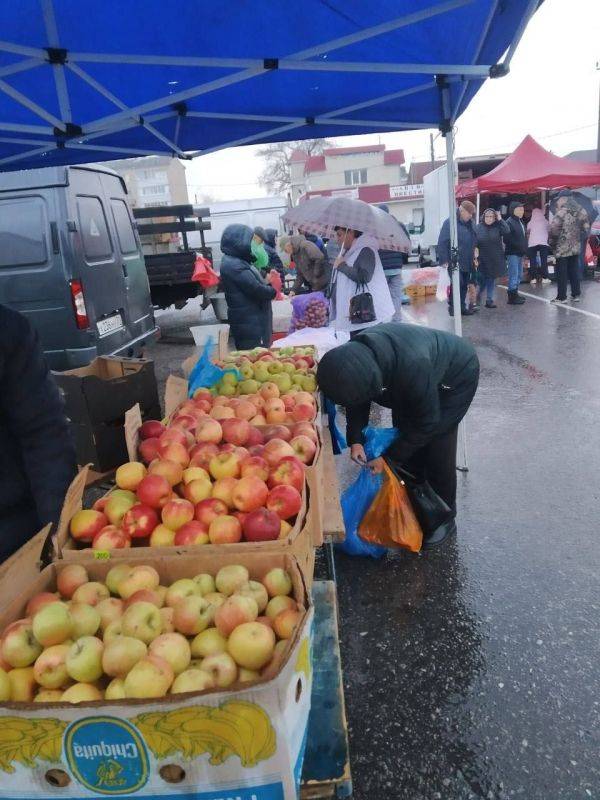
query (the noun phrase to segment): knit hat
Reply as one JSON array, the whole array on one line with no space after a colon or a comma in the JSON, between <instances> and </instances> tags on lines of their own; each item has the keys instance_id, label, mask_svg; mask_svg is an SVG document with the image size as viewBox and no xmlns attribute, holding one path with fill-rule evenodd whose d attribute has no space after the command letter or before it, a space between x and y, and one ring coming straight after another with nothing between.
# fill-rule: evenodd
<instances>
[{"instance_id":1,"label":"knit hat","mask_svg":"<svg viewBox=\"0 0 600 800\"><path fill-rule=\"evenodd\" d=\"M522 207L524 208L524 202L520 201L512 201L509 206L509 214L512 215L517 208Z\"/></svg>"},{"instance_id":2,"label":"knit hat","mask_svg":"<svg viewBox=\"0 0 600 800\"><path fill-rule=\"evenodd\" d=\"M338 404L345 406L355 406L373 400L379 396L383 389L383 378L381 369L369 347L357 341L352 341L328 351L320 361L317 370L317 383L326 396Z\"/></svg>"},{"instance_id":3,"label":"knit hat","mask_svg":"<svg viewBox=\"0 0 600 800\"><path fill-rule=\"evenodd\" d=\"M255 236L259 237L262 241L264 243L266 239L266 234L264 230L261 226L256 226L258 227L255 227L253 232Z\"/></svg>"},{"instance_id":4,"label":"knit hat","mask_svg":"<svg viewBox=\"0 0 600 800\"><path fill-rule=\"evenodd\" d=\"M463 200L460 204L459 208L463 208L466 211L472 215L474 215L476 211L476 207L471 201L467 200Z\"/></svg>"}]
</instances>

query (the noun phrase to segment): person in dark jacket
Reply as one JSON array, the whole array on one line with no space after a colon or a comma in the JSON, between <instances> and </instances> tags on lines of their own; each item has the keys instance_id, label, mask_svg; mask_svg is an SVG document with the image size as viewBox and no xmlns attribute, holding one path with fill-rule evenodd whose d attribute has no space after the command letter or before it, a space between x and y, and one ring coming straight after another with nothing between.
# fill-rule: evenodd
<instances>
[{"instance_id":1,"label":"person in dark jacket","mask_svg":"<svg viewBox=\"0 0 600 800\"><path fill-rule=\"evenodd\" d=\"M220 245L223 255L220 272L228 309L228 319L237 349L251 349L258 346L270 347L272 334L272 302L277 292L263 279L253 264L253 256L251 247L253 232L250 227L240 224L233 224L226 227L222 235Z\"/></svg>"},{"instance_id":2,"label":"person in dark jacket","mask_svg":"<svg viewBox=\"0 0 600 800\"><path fill-rule=\"evenodd\" d=\"M404 468L419 480L426 480L451 509L452 521L456 512L456 456L458 424L466 414L477 389L479 374L479 362L473 346L466 340L439 330L401 323L390 323L372 327L356 335L352 341L329 351L320 360L317 373L319 387L329 399L346 407L347 425L347 438L353 460L366 463L363 441L363 430L368 424L372 402L392 410L392 422L400 434L385 453L385 459ZM447 538L455 529L453 522L435 531L425 531L425 546L434 546ZM368 465L377 474L383 470L383 459L376 459Z\"/></svg>"},{"instance_id":3,"label":"person in dark jacket","mask_svg":"<svg viewBox=\"0 0 600 800\"><path fill-rule=\"evenodd\" d=\"M285 278L285 270L280 257L276 249L276 243L277 231L274 229L263 229L257 226L254 230L255 237L257 234L262 237L264 248L268 255L269 259L269 269L275 269L281 277L283 282Z\"/></svg>"},{"instance_id":4,"label":"person in dark jacket","mask_svg":"<svg viewBox=\"0 0 600 800\"><path fill-rule=\"evenodd\" d=\"M522 201L512 201L509 206L509 217L507 221L509 232L504 238L508 269L508 295L507 300L508 304L519 305L525 303L525 298L517 292L523 276L523 256L528 255L528 240L526 226L523 219L525 209Z\"/></svg>"},{"instance_id":5,"label":"person in dark jacket","mask_svg":"<svg viewBox=\"0 0 600 800\"><path fill-rule=\"evenodd\" d=\"M556 212L552 219L549 234L549 243L552 248L556 258L557 272L557 297L550 302L557 303L567 303L567 281L571 284L571 301L580 302L581 287L580 282L580 257L581 239L588 236L590 228L588 215L581 205L575 201L570 192L564 190L559 193L556 205Z\"/></svg>"},{"instance_id":6,"label":"person in dark jacket","mask_svg":"<svg viewBox=\"0 0 600 800\"><path fill-rule=\"evenodd\" d=\"M458 252L458 263L460 283L461 315L470 315L474 312L466 307L466 299L469 277L472 273L476 240L475 227L472 220L476 210L474 204L467 200L462 200L457 212ZM442 226L438 240L437 249L438 261L442 267L449 267L451 260L450 220L446 219ZM449 292L449 315L454 315L452 290Z\"/></svg>"},{"instance_id":7,"label":"person in dark jacket","mask_svg":"<svg viewBox=\"0 0 600 800\"><path fill-rule=\"evenodd\" d=\"M25 316L0 304L0 563L6 559L48 523L58 521L66 491L76 472L76 458L58 389L49 372L36 334Z\"/></svg>"},{"instance_id":8,"label":"person in dark jacket","mask_svg":"<svg viewBox=\"0 0 600 800\"><path fill-rule=\"evenodd\" d=\"M332 269L327 258L316 245L309 241L302 235L280 237L278 244L281 250L287 253L295 263L297 276L291 292L295 294L306 290L310 292L326 290L329 285Z\"/></svg>"},{"instance_id":9,"label":"person in dark jacket","mask_svg":"<svg viewBox=\"0 0 600 800\"><path fill-rule=\"evenodd\" d=\"M392 321L401 321L401 306L410 304L410 300L404 291L402 277L402 267L408 263L408 253L403 253L399 251L379 249L379 255L395 309L395 313ZM410 242L410 235L406 227L398 220L399 226ZM389 208L387 204L381 204L377 207L389 214Z\"/></svg>"},{"instance_id":10,"label":"person in dark jacket","mask_svg":"<svg viewBox=\"0 0 600 800\"><path fill-rule=\"evenodd\" d=\"M497 307L494 301L496 279L506 274L506 265L503 241L503 237L509 234L508 225L502 219L500 213L491 208L487 208L482 215L482 222L476 226L477 242L479 257L479 270L482 280L482 293L486 291L486 308L492 309Z\"/></svg>"}]
</instances>

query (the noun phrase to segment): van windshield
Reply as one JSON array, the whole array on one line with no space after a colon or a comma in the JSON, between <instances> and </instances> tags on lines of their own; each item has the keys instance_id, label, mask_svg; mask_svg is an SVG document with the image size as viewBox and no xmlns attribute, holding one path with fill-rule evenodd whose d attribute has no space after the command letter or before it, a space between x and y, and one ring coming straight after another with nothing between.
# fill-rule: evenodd
<instances>
[{"instance_id":1,"label":"van windshield","mask_svg":"<svg viewBox=\"0 0 600 800\"><path fill-rule=\"evenodd\" d=\"M26 197L22 198L9 198L0 200L0 268L39 265L47 262L46 232L47 227L44 204L40 197Z\"/></svg>"}]
</instances>

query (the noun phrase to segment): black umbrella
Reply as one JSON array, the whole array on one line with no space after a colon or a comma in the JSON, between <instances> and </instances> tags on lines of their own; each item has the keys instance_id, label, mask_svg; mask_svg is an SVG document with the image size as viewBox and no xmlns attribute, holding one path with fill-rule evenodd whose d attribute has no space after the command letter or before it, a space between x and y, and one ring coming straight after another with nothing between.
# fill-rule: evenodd
<instances>
[{"instance_id":1,"label":"black umbrella","mask_svg":"<svg viewBox=\"0 0 600 800\"><path fill-rule=\"evenodd\" d=\"M598 211L590 198L581 192L577 191L569 191L569 196L585 210L588 215L590 224L592 224L598 215ZM553 197L550 203L550 211L554 214L556 210L556 201L560 195L565 196L564 194L559 193Z\"/></svg>"}]
</instances>

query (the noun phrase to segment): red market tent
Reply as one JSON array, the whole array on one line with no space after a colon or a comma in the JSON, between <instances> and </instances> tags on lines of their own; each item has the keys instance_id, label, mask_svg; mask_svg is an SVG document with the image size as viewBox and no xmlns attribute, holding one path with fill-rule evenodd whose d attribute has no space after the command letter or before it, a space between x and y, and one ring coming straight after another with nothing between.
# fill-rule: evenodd
<instances>
[{"instance_id":1,"label":"red market tent","mask_svg":"<svg viewBox=\"0 0 600 800\"><path fill-rule=\"evenodd\" d=\"M490 172L478 178L458 185L456 195L460 198L489 192L532 193L541 190L584 187L600 184L600 164L580 162L554 155L545 149L528 134L514 152Z\"/></svg>"}]
</instances>

